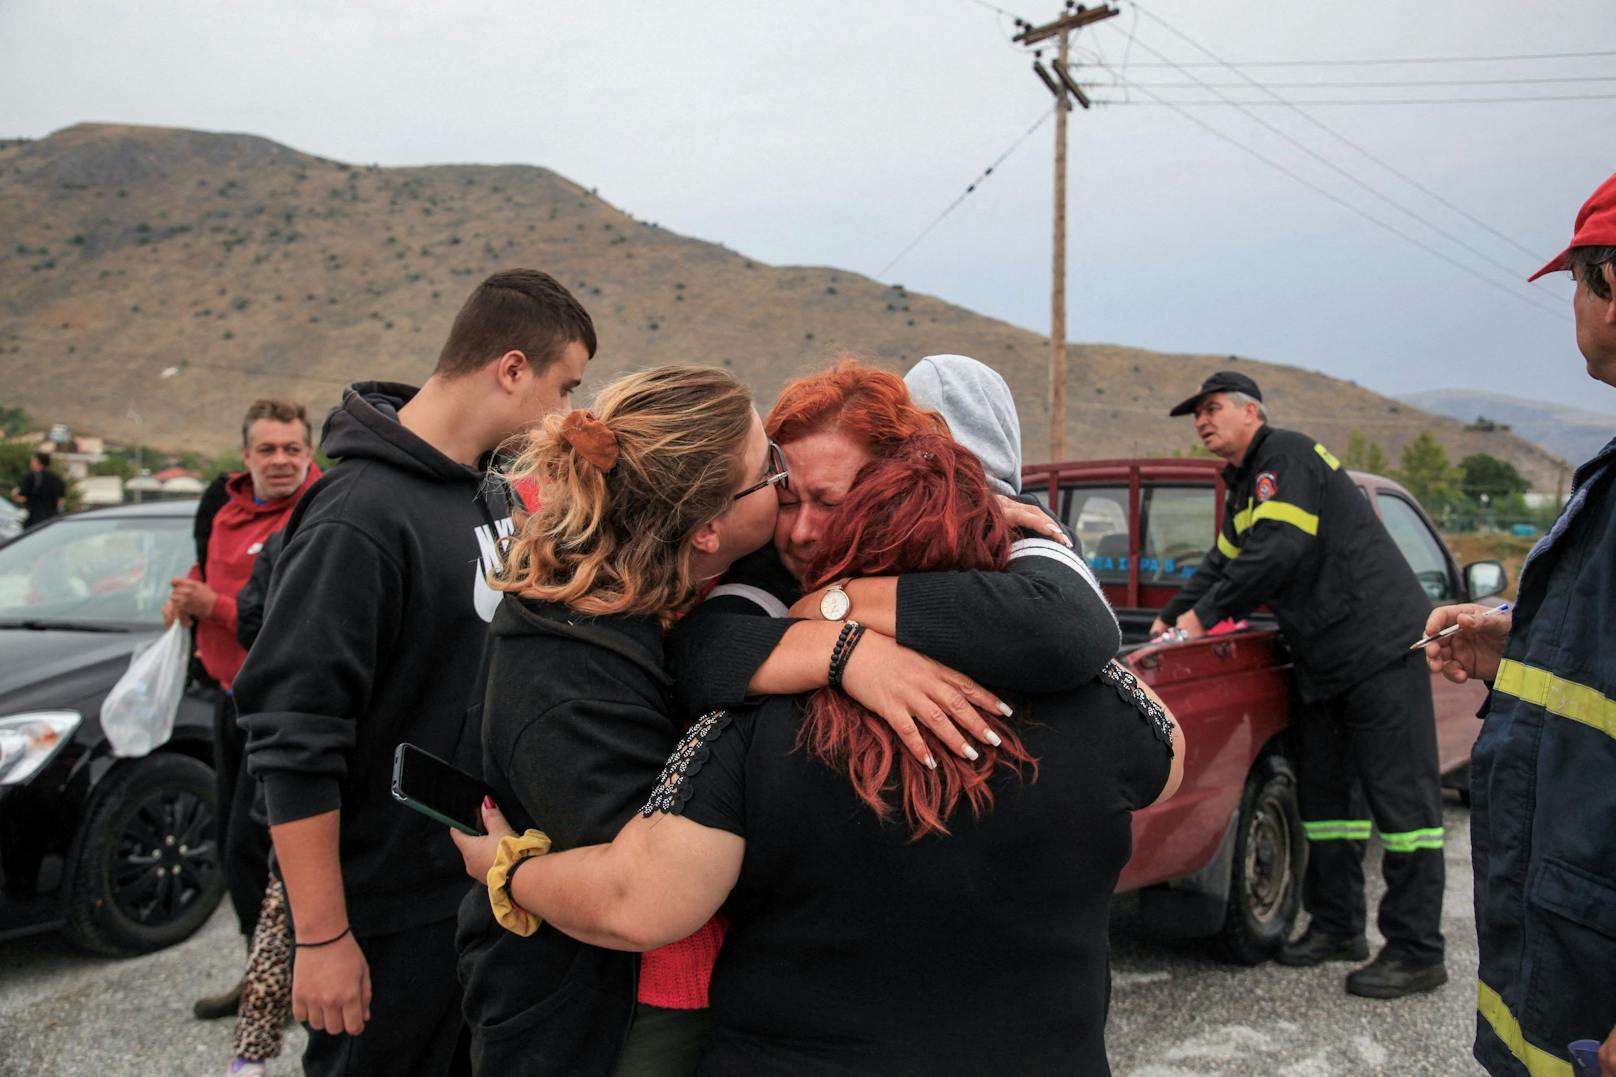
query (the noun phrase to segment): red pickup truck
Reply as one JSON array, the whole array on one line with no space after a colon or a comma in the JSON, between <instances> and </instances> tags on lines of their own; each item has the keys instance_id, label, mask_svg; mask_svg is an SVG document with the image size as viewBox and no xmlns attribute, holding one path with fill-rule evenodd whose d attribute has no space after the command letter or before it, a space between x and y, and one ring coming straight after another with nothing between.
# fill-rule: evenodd
<instances>
[{"instance_id":1,"label":"red pickup truck","mask_svg":"<svg viewBox=\"0 0 1616 1077\"><path fill-rule=\"evenodd\" d=\"M1134 815L1134 855L1122 874L1118 890L1140 890L1142 922L1171 937L1219 936L1231 959L1252 964L1269 957L1290 933L1299 908L1306 847L1295 791L1294 752L1286 733L1297 707L1289 655L1272 617L1260 610L1241 632L1157 645L1147 639L1150 622L1199 564L1221 528L1225 497L1221 461L1206 459L1084 461L1026 466L1022 492L1039 497L1081 538L1086 558L1122 623L1123 658L1139 677L1158 692L1182 724L1188 742L1183 783L1175 798ZM1506 582L1499 562L1479 562L1459 570L1426 513L1400 485L1379 476L1351 473L1436 605L1477 600L1503 591ZM1443 782L1467 795L1467 761L1481 723L1474 718L1484 690L1479 684L1454 685L1439 676L1432 678Z\"/></svg>"}]
</instances>

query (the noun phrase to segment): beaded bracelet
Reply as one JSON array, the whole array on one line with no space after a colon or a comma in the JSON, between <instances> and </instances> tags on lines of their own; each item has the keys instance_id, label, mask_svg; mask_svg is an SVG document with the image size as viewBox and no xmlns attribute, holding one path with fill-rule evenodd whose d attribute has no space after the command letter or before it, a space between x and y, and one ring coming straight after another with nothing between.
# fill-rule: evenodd
<instances>
[{"instance_id":1,"label":"beaded bracelet","mask_svg":"<svg viewBox=\"0 0 1616 1077\"><path fill-rule=\"evenodd\" d=\"M830 661L827 680L828 686L833 689L840 689L845 668L853 650L866 630L865 626L854 620L848 620L843 626L834 645Z\"/></svg>"}]
</instances>

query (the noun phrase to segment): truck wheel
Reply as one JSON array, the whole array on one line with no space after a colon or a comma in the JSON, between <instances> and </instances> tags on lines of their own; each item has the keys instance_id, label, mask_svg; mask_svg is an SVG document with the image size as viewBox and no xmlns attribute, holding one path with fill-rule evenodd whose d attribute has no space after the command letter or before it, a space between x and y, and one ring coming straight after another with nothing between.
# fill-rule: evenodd
<instances>
[{"instance_id":1,"label":"truck wheel","mask_svg":"<svg viewBox=\"0 0 1616 1077\"><path fill-rule=\"evenodd\" d=\"M80 947L121 957L158 950L187 938L205 923L223 894L224 882L214 830L215 790L212 769L188 757L165 752L118 766L104 778L74 842L67 895L65 933Z\"/></svg>"},{"instance_id":2,"label":"truck wheel","mask_svg":"<svg viewBox=\"0 0 1616 1077\"><path fill-rule=\"evenodd\" d=\"M1271 753L1261 758L1245 784L1236 832L1227 910L1220 940L1228 958L1239 964L1254 965L1270 958L1287 939L1298 913L1306 858L1305 839L1297 798L1295 776L1284 757Z\"/></svg>"}]
</instances>

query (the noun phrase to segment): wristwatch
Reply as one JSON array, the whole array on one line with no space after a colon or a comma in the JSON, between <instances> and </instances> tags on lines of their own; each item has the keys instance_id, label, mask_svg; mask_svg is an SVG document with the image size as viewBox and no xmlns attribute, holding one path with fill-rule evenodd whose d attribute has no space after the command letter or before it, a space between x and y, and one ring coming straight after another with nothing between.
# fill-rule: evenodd
<instances>
[{"instance_id":1,"label":"wristwatch","mask_svg":"<svg viewBox=\"0 0 1616 1077\"><path fill-rule=\"evenodd\" d=\"M829 586L822 597L819 606L821 616L828 621L840 621L846 619L851 611L851 600L845 589L852 577L848 577Z\"/></svg>"}]
</instances>

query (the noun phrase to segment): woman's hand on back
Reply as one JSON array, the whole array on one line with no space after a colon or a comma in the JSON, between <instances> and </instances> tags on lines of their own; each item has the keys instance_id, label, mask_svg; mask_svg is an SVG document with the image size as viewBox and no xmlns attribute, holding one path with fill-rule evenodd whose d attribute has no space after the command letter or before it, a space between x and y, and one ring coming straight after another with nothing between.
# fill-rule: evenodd
<instances>
[{"instance_id":1,"label":"woman's hand on back","mask_svg":"<svg viewBox=\"0 0 1616 1077\"><path fill-rule=\"evenodd\" d=\"M911 755L932 768L936 763L916 723L924 724L947 747L963 758L976 759L979 754L960 731L961 726L980 742L998 744L998 738L984 718L982 712L1008 714L1010 709L997 697L962 674L896 642L890 637L867 631L847 662L841 686L851 698L889 723Z\"/></svg>"},{"instance_id":2,"label":"woman's hand on back","mask_svg":"<svg viewBox=\"0 0 1616 1077\"><path fill-rule=\"evenodd\" d=\"M1059 524L1040 508L1001 494L997 495L1000 507L1006 520L1012 527L1051 538L1070 548L1073 544Z\"/></svg>"},{"instance_id":3,"label":"woman's hand on back","mask_svg":"<svg viewBox=\"0 0 1616 1077\"><path fill-rule=\"evenodd\" d=\"M496 858L500 839L515 832L501 812L487 799L481 810L486 834L479 836L470 835L452 827L449 836L461 853L469 876L481 885L485 885L488 872Z\"/></svg>"}]
</instances>

